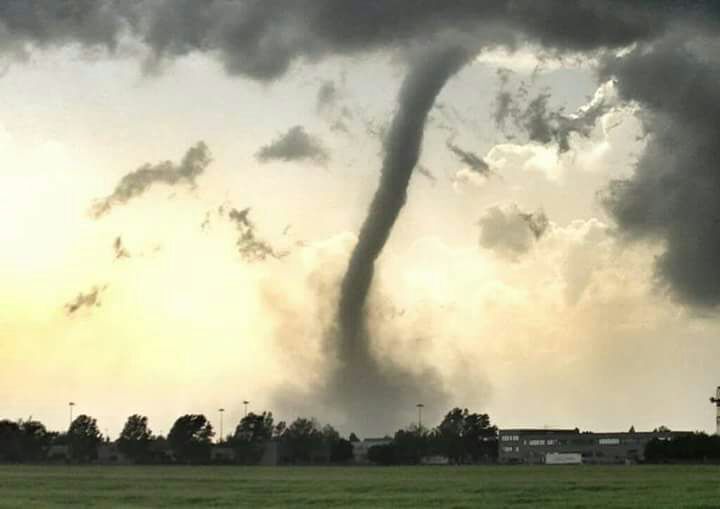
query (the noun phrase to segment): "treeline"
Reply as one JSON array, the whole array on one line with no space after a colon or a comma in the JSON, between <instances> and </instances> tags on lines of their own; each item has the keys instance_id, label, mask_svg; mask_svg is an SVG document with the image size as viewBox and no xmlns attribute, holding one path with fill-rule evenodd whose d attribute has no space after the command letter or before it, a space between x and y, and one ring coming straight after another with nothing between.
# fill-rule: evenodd
<instances>
[{"instance_id":1,"label":"treeline","mask_svg":"<svg viewBox=\"0 0 720 509\"><path fill-rule=\"evenodd\" d=\"M470 413L467 409L453 408L436 428L431 429L415 426L397 431L392 439L386 443L372 446L368 449L368 460L373 463L383 465L404 464L419 464L423 462L446 462L456 464L485 463L496 461L498 452L497 427L492 425L487 414Z\"/></svg>"},{"instance_id":2,"label":"treeline","mask_svg":"<svg viewBox=\"0 0 720 509\"><path fill-rule=\"evenodd\" d=\"M455 408L449 412L437 427L430 429L413 425L395 432L394 436L362 442L352 432L346 439L330 425L321 426L313 418L298 418L289 424L275 421L271 412L249 413L238 423L233 432L214 441L215 431L206 417L200 414L190 414L178 417L167 436L155 435L150 428L147 417L136 414L128 418L117 440L111 442L110 438L102 435L95 419L87 415L81 415L74 419L66 432L49 431L41 422L33 420L20 421L0 420L0 462L33 462L62 461L76 463L89 463L101 460L116 462L120 459L112 454L122 455L122 459L136 464L199 464L222 463L251 464L346 464L358 459L354 449L361 450L362 460L384 465L395 464L416 464L429 457L442 456L454 464L493 461L497 458L497 428L491 425L487 414L478 414Z\"/></svg>"},{"instance_id":3,"label":"treeline","mask_svg":"<svg viewBox=\"0 0 720 509\"><path fill-rule=\"evenodd\" d=\"M716 463L720 462L720 435L708 435L704 433L691 433L677 436L669 440L654 439L648 442L645 449L645 461L651 463L680 463L684 462L691 463L709 462Z\"/></svg>"}]
</instances>

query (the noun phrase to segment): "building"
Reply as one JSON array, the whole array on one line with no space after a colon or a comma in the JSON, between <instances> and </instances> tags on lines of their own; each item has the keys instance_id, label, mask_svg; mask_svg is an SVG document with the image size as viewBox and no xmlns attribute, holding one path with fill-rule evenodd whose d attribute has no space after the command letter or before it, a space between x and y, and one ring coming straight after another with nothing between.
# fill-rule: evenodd
<instances>
[{"instance_id":1,"label":"building","mask_svg":"<svg viewBox=\"0 0 720 509\"><path fill-rule=\"evenodd\" d=\"M559 458L565 458L568 462L579 454L583 464L603 464L634 463L643 461L645 447L648 442L655 438L666 440L687 432L615 432L605 433L581 432L577 429L503 429L498 432L499 447L498 452L498 462L507 464L518 463L533 464L558 463Z\"/></svg>"},{"instance_id":2,"label":"building","mask_svg":"<svg viewBox=\"0 0 720 509\"><path fill-rule=\"evenodd\" d=\"M235 450L231 447L224 445L217 444L213 444L210 451L210 456L211 462L216 463L228 463L226 464L234 463L236 459L236 455Z\"/></svg>"},{"instance_id":3,"label":"building","mask_svg":"<svg viewBox=\"0 0 720 509\"><path fill-rule=\"evenodd\" d=\"M99 445L97 451L97 463L102 464L131 464L131 460L118 449L117 442L104 442Z\"/></svg>"},{"instance_id":4,"label":"building","mask_svg":"<svg viewBox=\"0 0 720 509\"><path fill-rule=\"evenodd\" d=\"M371 447L376 446L390 444L393 442L393 438L386 437L384 438L367 438L361 441L356 442L352 442L353 452L353 461L358 464L365 464L369 463L368 456L368 452Z\"/></svg>"}]
</instances>

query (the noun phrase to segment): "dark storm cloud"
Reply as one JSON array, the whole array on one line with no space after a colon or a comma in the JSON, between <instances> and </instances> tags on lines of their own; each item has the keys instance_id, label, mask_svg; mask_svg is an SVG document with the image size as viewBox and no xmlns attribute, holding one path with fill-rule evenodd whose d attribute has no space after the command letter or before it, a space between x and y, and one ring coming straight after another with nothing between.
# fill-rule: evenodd
<instances>
[{"instance_id":1,"label":"dark storm cloud","mask_svg":"<svg viewBox=\"0 0 720 509\"><path fill-rule=\"evenodd\" d=\"M525 40L559 51L591 51L604 47L618 47L655 38L664 33L670 25L691 21L697 31L713 27L717 16L708 16L706 11L716 9L712 2L665 1L627 2L616 0L593 2L557 0L516 0L512 2L480 2L473 0L437 2L362 0L6 0L0 4L0 42L4 49L20 44L31 48L76 43L88 46L101 45L112 49L124 33L141 40L151 51L150 63L198 52L211 52L219 58L229 73L267 80L278 78L297 60L314 61L327 55L348 54L380 49L408 47L446 32L483 40L492 45L502 44L511 47Z\"/></svg>"},{"instance_id":2,"label":"dark storm cloud","mask_svg":"<svg viewBox=\"0 0 720 509\"><path fill-rule=\"evenodd\" d=\"M123 3L114 1L92 0L3 0L0 4L0 53L10 51L22 56L31 49L54 47L70 43L86 46L98 46L112 51L115 47L122 32L128 30L132 15L129 6L130 2Z\"/></svg>"},{"instance_id":3,"label":"dark storm cloud","mask_svg":"<svg viewBox=\"0 0 720 509\"><path fill-rule=\"evenodd\" d=\"M717 307L720 303L720 119L720 60L717 52L709 51L718 41L698 41L694 43L671 38L650 48L640 47L623 57L606 58L602 66L602 75L616 77L618 90L622 99L639 103L643 109L642 121L648 134L646 147L631 178L613 181L604 195L604 203L622 231L630 238L652 238L662 240L666 250L656 261L657 276L679 301L702 307Z\"/></svg>"},{"instance_id":4,"label":"dark storm cloud","mask_svg":"<svg viewBox=\"0 0 720 509\"><path fill-rule=\"evenodd\" d=\"M108 213L114 206L122 205L146 192L152 186L158 183L172 185L183 183L194 187L196 178L203 173L212 160L208 149L204 142L199 142L188 150L179 164L175 164L169 161L162 162L154 165L146 164L123 177L118 184L112 194L96 202L92 207L90 213L94 218L98 218Z\"/></svg>"},{"instance_id":5,"label":"dark storm cloud","mask_svg":"<svg viewBox=\"0 0 720 509\"><path fill-rule=\"evenodd\" d=\"M634 42L651 39L664 32L670 23L689 16L700 18L685 2L626 2L609 0L602 2L568 2L564 0L518 0L511 2L479 2L472 0L437 2L362 0L251 0L231 2L223 0L161 0L141 3L134 29L151 48L157 60L184 55L194 51L215 51L229 73L247 75L264 81L282 76L293 63L301 59L314 60L330 54L342 54L404 46L431 38L445 31L476 37L488 37L487 32L492 31L492 43L513 45L525 38L551 49L589 51L606 46L624 46Z\"/></svg>"},{"instance_id":6,"label":"dark storm cloud","mask_svg":"<svg viewBox=\"0 0 720 509\"><path fill-rule=\"evenodd\" d=\"M102 306L101 305L100 295L107 289L107 285L100 287L94 286L91 290L86 293L80 293L71 301L65 305L66 314L69 316L73 314L82 308L89 308Z\"/></svg>"},{"instance_id":7,"label":"dark storm cloud","mask_svg":"<svg viewBox=\"0 0 720 509\"><path fill-rule=\"evenodd\" d=\"M464 150L453 143L449 139L446 143L447 148L454 154L456 158L469 168L472 171L484 176L488 176L491 172L489 166L482 157L471 151Z\"/></svg>"},{"instance_id":8,"label":"dark storm cloud","mask_svg":"<svg viewBox=\"0 0 720 509\"><path fill-rule=\"evenodd\" d=\"M278 160L287 162L296 161L311 160L320 164L325 164L329 160L329 156L321 141L315 136L308 134L302 126L297 125L291 128L269 144L264 146L257 152L256 157L260 162L267 162L273 160Z\"/></svg>"},{"instance_id":9,"label":"dark storm cloud","mask_svg":"<svg viewBox=\"0 0 720 509\"><path fill-rule=\"evenodd\" d=\"M494 206L487 209L478 221L480 228L480 245L485 248L490 249L503 256L515 259L529 251L532 247L534 242L542 237L548 227L549 221L543 210L532 213L523 212L515 204L506 206Z\"/></svg>"}]
</instances>

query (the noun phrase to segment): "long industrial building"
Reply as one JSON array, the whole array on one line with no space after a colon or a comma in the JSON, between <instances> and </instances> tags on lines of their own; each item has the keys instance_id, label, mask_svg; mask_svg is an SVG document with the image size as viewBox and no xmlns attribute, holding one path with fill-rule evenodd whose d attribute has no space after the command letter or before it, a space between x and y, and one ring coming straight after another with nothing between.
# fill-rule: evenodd
<instances>
[{"instance_id":1,"label":"long industrial building","mask_svg":"<svg viewBox=\"0 0 720 509\"><path fill-rule=\"evenodd\" d=\"M499 442L498 461L505 464L520 463L532 464L573 463L602 464L635 463L644 460L645 445L654 438L665 440L688 432L613 432L607 433L581 432L577 429L500 429L498 436Z\"/></svg>"}]
</instances>

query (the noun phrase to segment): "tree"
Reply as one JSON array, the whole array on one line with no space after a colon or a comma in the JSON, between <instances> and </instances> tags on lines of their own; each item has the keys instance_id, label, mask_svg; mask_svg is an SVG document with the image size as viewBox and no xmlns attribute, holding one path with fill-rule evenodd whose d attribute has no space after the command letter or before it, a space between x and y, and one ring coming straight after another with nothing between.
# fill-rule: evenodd
<instances>
[{"instance_id":1,"label":"tree","mask_svg":"<svg viewBox=\"0 0 720 509\"><path fill-rule=\"evenodd\" d=\"M67 439L70 451L70 455L73 460L83 463L97 459L97 449L102 440L102 436L99 430L95 419L83 414L79 416L72 422L67 434Z\"/></svg>"},{"instance_id":2,"label":"tree","mask_svg":"<svg viewBox=\"0 0 720 509\"><path fill-rule=\"evenodd\" d=\"M21 447L20 428L18 424L9 420L0 420L0 462L19 462L23 460Z\"/></svg>"},{"instance_id":3,"label":"tree","mask_svg":"<svg viewBox=\"0 0 720 509\"><path fill-rule=\"evenodd\" d=\"M290 459L293 463L309 463L312 461L313 453L318 451L323 446L323 433L318 427L317 422L313 419L301 418L297 418L284 431L281 438L283 443L287 448Z\"/></svg>"},{"instance_id":4,"label":"tree","mask_svg":"<svg viewBox=\"0 0 720 509\"><path fill-rule=\"evenodd\" d=\"M168 435L167 439L174 454L178 461L185 463L205 463L210 461L211 441L214 433L211 425L204 415L188 414L177 419L173 425Z\"/></svg>"},{"instance_id":5,"label":"tree","mask_svg":"<svg viewBox=\"0 0 720 509\"><path fill-rule=\"evenodd\" d=\"M280 439L284 433L287 428L286 422L285 421L281 421L274 427L273 432L273 438L276 439Z\"/></svg>"},{"instance_id":6,"label":"tree","mask_svg":"<svg viewBox=\"0 0 720 509\"><path fill-rule=\"evenodd\" d=\"M351 442L360 442L360 440L357 435L353 432L351 432L348 439Z\"/></svg>"},{"instance_id":7,"label":"tree","mask_svg":"<svg viewBox=\"0 0 720 509\"><path fill-rule=\"evenodd\" d=\"M32 420L20 421L19 422L21 444L23 461L39 461L44 459L48 448L54 435L53 433L49 433L46 428L41 422Z\"/></svg>"},{"instance_id":8,"label":"tree","mask_svg":"<svg viewBox=\"0 0 720 509\"><path fill-rule=\"evenodd\" d=\"M470 457L473 462L484 461L496 461L498 454L498 448L497 427L490 424L490 419L488 414L471 413L465 415L465 419L463 433L463 437L466 449L469 453Z\"/></svg>"},{"instance_id":9,"label":"tree","mask_svg":"<svg viewBox=\"0 0 720 509\"><path fill-rule=\"evenodd\" d=\"M137 463L147 463L150 459L150 445L153 439L151 430L148 427L148 417L135 414L128 418L118 439L118 449L128 457Z\"/></svg>"},{"instance_id":10,"label":"tree","mask_svg":"<svg viewBox=\"0 0 720 509\"><path fill-rule=\"evenodd\" d=\"M347 439L341 438L331 444L330 453L330 463L346 463L353 459L354 456L353 451L353 443Z\"/></svg>"},{"instance_id":11,"label":"tree","mask_svg":"<svg viewBox=\"0 0 720 509\"><path fill-rule=\"evenodd\" d=\"M367 454L368 460L378 465L391 465L396 463L395 454L395 448L394 444L390 443L370 447Z\"/></svg>"},{"instance_id":12,"label":"tree","mask_svg":"<svg viewBox=\"0 0 720 509\"><path fill-rule=\"evenodd\" d=\"M322 428L321 432L324 446L329 452L329 461L332 463L344 463L353 458L353 447L351 442L341 437L338 431L328 424Z\"/></svg>"},{"instance_id":13,"label":"tree","mask_svg":"<svg viewBox=\"0 0 720 509\"><path fill-rule=\"evenodd\" d=\"M412 425L406 429L401 429L396 432L393 440L394 448L394 461L400 464L416 464L420 463L421 458L426 455L429 451L431 443L431 436L428 429Z\"/></svg>"},{"instance_id":14,"label":"tree","mask_svg":"<svg viewBox=\"0 0 720 509\"><path fill-rule=\"evenodd\" d=\"M454 408L444 417L437 430L439 447L443 454L445 454L451 462L460 464L469 453L465 448L464 434L465 426L465 419L468 414L467 408L464 411L459 408Z\"/></svg>"},{"instance_id":15,"label":"tree","mask_svg":"<svg viewBox=\"0 0 720 509\"><path fill-rule=\"evenodd\" d=\"M497 428L490 425L490 420L488 414L469 413L468 409L461 409L456 407L449 411L437 429L437 443L440 451L448 457L451 462L459 464L469 461L476 462L482 459L490 460L497 457Z\"/></svg>"},{"instance_id":16,"label":"tree","mask_svg":"<svg viewBox=\"0 0 720 509\"><path fill-rule=\"evenodd\" d=\"M646 445L644 453L646 461L652 463L685 462L716 462L720 460L720 437L716 435L710 436L704 433L688 433L674 436L670 439L653 438Z\"/></svg>"},{"instance_id":17,"label":"tree","mask_svg":"<svg viewBox=\"0 0 720 509\"><path fill-rule=\"evenodd\" d=\"M274 431L272 412L264 412L261 414L256 414L251 412L240 421L230 441L235 451L237 461L244 464L255 464L261 460L266 442L272 439Z\"/></svg>"}]
</instances>

